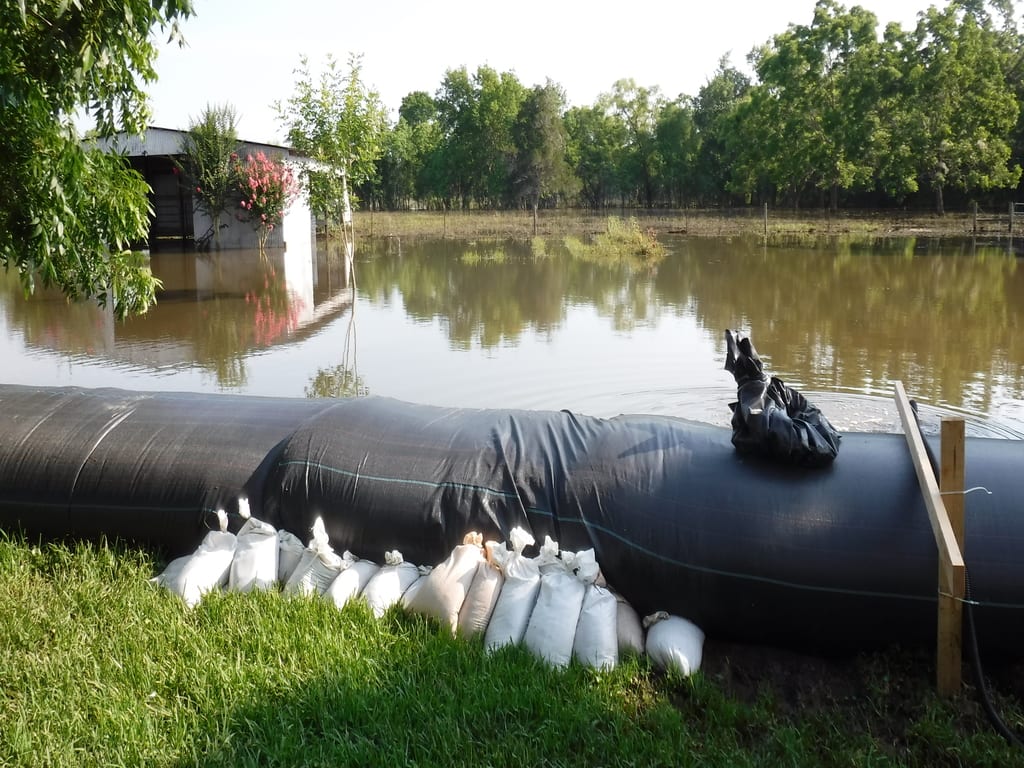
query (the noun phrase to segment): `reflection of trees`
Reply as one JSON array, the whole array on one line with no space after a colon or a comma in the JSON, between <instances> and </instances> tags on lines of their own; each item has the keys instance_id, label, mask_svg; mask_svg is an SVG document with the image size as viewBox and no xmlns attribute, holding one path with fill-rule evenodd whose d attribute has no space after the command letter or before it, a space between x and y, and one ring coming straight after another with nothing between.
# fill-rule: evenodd
<instances>
[{"instance_id":1,"label":"reflection of trees","mask_svg":"<svg viewBox=\"0 0 1024 768\"><path fill-rule=\"evenodd\" d=\"M346 260L350 278L349 282L351 289L350 314L343 348L341 364L329 369L320 369L305 390L306 396L312 398L346 398L367 396L370 390L358 372L358 366L356 326L356 285L354 265L354 244L348 240L345 244L346 251L340 255Z\"/></svg>"},{"instance_id":2,"label":"reflection of trees","mask_svg":"<svg viewBox=\"0 0 1024 768\"><path fill-rule=\"evenodd\" d=\"M21 330L27 345L51 349L72 354L90 355L103 352L110 343L110 330L114 319L91 301L71 302L56 290L37 289L35 295L26 297L15 272L0 273L0 286L4 295L3 305L8 327Z\"/></svg>"},{"instance_id":3,"label":"reflection of trees","mask_svg":"<svg viewBox=\"0 0 1024 768\"><path fill-rule=\"evenodd\" d=\"M400 300L412 320L441 323L453 346L465 348L515 343L529 330L548 335L560 327L572 306L591 308L619 331L654 323L667 314L691 316L717 340L727 326L751 333L775 373L805 388L826 390L837 387L887 393L892 379L903 379L910 394L935 404L950 403L986 411L993 399L1024 398L1024 269L999 249L908 239L862 244L844 241L817 248L797 244L765 247L743 239L669 239L669 255L652 270L625 262L595 263L568 258L559 241L549 241L542 250L528 243L376 240L360 246L359 291L377 305ZM277 342L290 334L299 308L288 295L281 273L268 264L257 280L230 278L238 293L219 293L197 302L183 277L185 301L165 296L151 313L119 323L92 304L68 304L62 296L42 294L26 300L13 274L0 283L8 326L30 345L75 355L96 355L149 367L196 366L209 370L224 387L244 385L246 356L253 348ZM356 370L354 318L350 318L351 336L339 366L319 371L306 390L317 396L364 395L369 389ZM317 304L352 284L340 253L320 264Z\"/></svg>"},{"instance_id":4,"label":"reflection of trees","mask_svg":"<svg viewBox=\"0 0 1024 768\"><path fill-rule=\"evenodd\" d=\"M396 289L409 316L423 321L440 320L447 330L450 341L455 347L468 348L476 344L486 348L516 342L527 329L546 334L562 325L568 304L590 304L621 329L652 317L649 301L652 284L649 273L635 270L627 262L595 263L565 258L534 258L530 243L512 242L463 244L449 239L406 244L403 252L388 251L380 242L371 244L368 258L359 261L360 290L377 304L391 301ZM565 254L564 248L555 242L547 247L548 255Z\"/></svg>"},{"instance_id":5,"label":"reflection of trees","mask_svg":"<svg viewBox=\"0 0 1024 768\"><path fill-rule=\"evenodd\" d=\"M149 313L119 322L90 302L72 303L44 292L26 299L15 281L7 279L2 285L5 295L3 303L10 328L21 328L27 344L69 354L100 355L109 359L149 367L198 366L211 372L221 386L237 388L246 382L245 357L254 348L276 343L293 331L303 308L301 299L288 293L284 278L271 263L265 263L260 279L243 295L215 295L199 302L189 293L183 301L178 297L158 297L158 304Z\"/></svg>"},{"instance_id":6,"label":"reflection of trees","mask_svg":"<svg viewBox=\"0 0 1024 768\"><path fill-rule=\"evenodd\" d=\"M341 363L329 369L320 369L305 390L306 397L315 398L340 398L363 397L369 395L369 389L362 376L358 373L355 325L355 301L349 320Z\"/></svg>"},{"instance_id":7,"label":"reflection of trees","mask_svg":"<svg viewBox=\"0 0 1024 768\"><path fill-rule=\"evenodd\" d=\"M774 372L812 389L846 388L888 393L891 380L902 379L912 393L928 401L987 409L996 388L1002 388L1003 397L1022 397L1024 274L1002 250L946 241L905 239L764 247L755 240L678 238L669 242L671 253L655 268L640 268L626 261L596 264L567 257L558 243L545 244L546 258L533 258L537 245L507 242L494 245L436 241L405 243L404 250L373 243L360 264L360 289L375 302L386 303L399 296L409 316L425 321L440 320L454 346L490 346L517 341L526 329L549 333L563 322L569 305L591 306L617 329L628 330L670 313L691 315L716 338L728 327L751 332Z\"/></svg>"},{"instance_id":8,"label":"reflection of trees","mask_svg":"<svg viewBox=\"0 0 1024 768\"><path fill-rule=\"evenodd\" d=\"M998 250L944 243L939 256L937 244L909 239L871 245L843 243L826 248L767 248L744 241L693 241L680 243L680 257L666 261L658 272L656 290L659 302L682 308L692 301L700 324L718 336L725 327L737 327L751 331L758 348L766 352L774 372L800 380L805 386L828 389L837 385L887 391L889 382L902 378L910 391L936 402L965 403L987 408L994 386L1012 386L1019 398L1024 345L1020 332L1022 283L1015 259ZM971 392L964 392L962 382L971 382Z\"/></svg>"}]
</instances>

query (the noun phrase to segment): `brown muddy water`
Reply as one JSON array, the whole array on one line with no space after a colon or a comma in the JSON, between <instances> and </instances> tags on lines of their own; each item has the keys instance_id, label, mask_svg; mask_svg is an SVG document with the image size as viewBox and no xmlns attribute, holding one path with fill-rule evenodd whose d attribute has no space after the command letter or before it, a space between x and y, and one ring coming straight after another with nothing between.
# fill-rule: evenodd
<instances>
[{"instance_id":1,"label":"brown muddy water","mask_svg":"<svg viewBox=\"0 0 1024 768\"><path fill-rule=\"evenodd\" d=\"M373 394L448 406L565 409L601 416L629 413L669 414L727 426L734 382L723 368L725 328L750 333L770 372L805 392L843 430L898 430L899 419L890 397L897 379L921 405L925 429L934 432L942 415L965 415L969 434L1024 438L1024 267L1004 245L905 238L859 244L768 246L746 239L696 239L662 234L668 253L657 266L571 257L558 239L543 243L389 239L357 242L353 272L339 253L270 253L264 262L255 252L153 255L152 268L166 287L151 313L122 323L92 304L70 304L54 293L24 298L13 274L0 281L0 381L19 384L220 392L297 397Z\"/></svg>"}]
</instances>

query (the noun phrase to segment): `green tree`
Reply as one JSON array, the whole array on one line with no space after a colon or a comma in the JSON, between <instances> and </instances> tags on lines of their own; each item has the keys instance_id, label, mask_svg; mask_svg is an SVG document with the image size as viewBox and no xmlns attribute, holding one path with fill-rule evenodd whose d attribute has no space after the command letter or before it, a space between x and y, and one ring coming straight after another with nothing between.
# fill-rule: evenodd
<instances>
[{"instance_id":1,"label":"green tree","mask_svg":"<svg viewBox=\"0 0 1024 768\"><path fill-rule=\"evenodd\" d=\"M909 194L918 191L918 158L913 139L916 129L914 125L916 118L912 106L915 98L907 77L908 73L917 66L917 54L907 32L895 23L890 23L884 32L875 73L879 94L876 110L875 132L872 140L870 161L874 168L876 187L899 203Z\"/></svg>"},{"instance_id":2,"label":"green tree","mask_svg":"<svg viewBox=\"0 0 1024 768\"><path fill-rule=\"evenodd\" d=\"M572 107L564 117L569 141L567 151L569 163L580 183L580 195L587 206L594 208L603 208L610 201L622 195L620 168L626 140L626 130L622 121L610 113L607 96L603 96L591 107Z\"/></svg>"},{"instance_id":3,"label":"green tree","mask_svg":"<svg viewBox=\"0 0 1024 768\"><path fill-rule=\"evenodd\" d=\"M917 57L908 57L910 66L903 83L911 95L910 142L919 161L918 172L934 191L936 213L944 214L944 189L949 186L965 190L984 190L1015 185L1021 176L1020 166L1010 164L1010 137L1018 119L1020 107L1003 73L1000 38L983 6L976 12L970 12L969 5L952 0L943 11L932 6L920 15L917 27L910 39Z\"/></svg>"},{"instance_id":4,"label":"green tree","mask_svg":"<svg viewBox=\"0 0 1024 768\"><path fill-rule=\"evenodd\" d=\"M237 114L233 105L207 105L198 119L191 119L189 128L181 143L181 151L184 157L183 169L187 176L196 207L210 219L214 247L220 249L221 215L238 199L238 182L235 171L235 160L239 143L237 133Z\"/></svg>"},{"instance_id":5,"label":"green tree","mask_svg":"<svg viewBox=\"0 0 1024 768\"><path fill-rule=\"evenodd\" d=\"M25 290L32 291L37 281L58 287L71 298L93 297L101 304L111 303L117 316L145 311L153 301L158 282L129 244L146 237L149 223L148 185L118 157L104 155L96 145L82 145L72 119L81 108L95 119L97 137L111 137L118 129L141 134L149 117L144 86L157 78L152 63L157 53L151 31L156 27L178 37L177 22L193 13L189 0L124 0L117 3L94 0L25 2L4 2L0 16L0 154L4 159L4 183L0 187L0 265L18 270Z\"/></svg>"},{"instance_id":6,"label":"green tree","mask_svg":"<svg viewBox=\"0 0 1024 768\"><path fill-rule=\"evenodd\" d=\"M465 67L448 71L435 97L442 136L439 161L436 170L441 179L445 198L458 198L465 209L473 199L479 204L495 206L510 202L514 198L511 170L516 151L513 135L513 127L528 92L512 72L499 73L489 67L481 66L471 78Z\"/></svg>"},{"instance_id":7,"label":"green tree","mask_svg":"<svg viewBox=\"0 0 1024 768\"><path fill-rule=\"evenodd\" d=\"M614 83L609 99L611 109L624 128L625 142L620 169L634 196L642 198L648 208L653 207L655 186L659 160L656 148L656 133L657 116L663 104L658 87L649 88L638 86L633 79L623 79Z\"/></svg>"},{"instance_id":8,"label":"green tree","mask_svg":"<svg viewBox=\"0 0 1024 768\"><path fill-rule=\"evenodd\" d=\"M746 95L751 85L750 78L731 65L727 55L721 58L714 74L700 89L694 101L693 119L699 140L698 154L695 160L694 182L698 198L703 202L720 201L729 184L733 155L726 149L730 134L734 129L737 106Z\"/></svg>"},{"instance_id":9,"label":"green tree","mask_svg":"<svg viewBox=\"0 0 1024 768\"><path fill-rule=\"evenodd\" d=\"M404 98L400 107L398 123L388 132L379 172L382 202L385 206L391 208L405 208L412 199L429 202L437 190L431 172L432 162L441 143L441 131L437 118L437 109L432 97L424 91L410 93Z\"/></svg>"},{"instance_id":10,"label":"green tree","mask_svg":"<svg viewBox=\"0 0 1024 768\"><path fill-rule=\"evenodd\" d=\"M571 194L574 189L574 179L566 160L567 135L562 116L564 105L564 95L561 89L549 80L545 86L535 86L528 94L520 109L513 131L516 148L515 182L518 193L528 200L533 212L534 230L536 235L538 210L541 199L546 196L562 193Z\"/></svg>"},{"instance_id":11,"label":"green tree","mask_svg":"<svg viewBox=\"0 0 1024 768\"><path fill-rule=\"evenodd\" d=\"M669 205L682 206L688 197L693 195L696 177L695 172L700 143L700 139L696 130L693 107L689 98L681 95L677 100L664 103L658 112L655 130L655 150L657 154L657 183L665 200Z\"/></svg>"},{"instance_id":12,"label":"green tree","mask_svg":"<svg viewBox=\"0 0 1024 768\"><path fill-rule=\"evenodd\" d=\"M528 92L512 72L499 73L488 67L479 67L474 78L477 92L476 125L476 169L483 183L479 196L493 207L512 203L515 197L514 186L512 182L512 168L516 152L516 146L513 135L515 124Z\"/></svg>"},{"instance_id":13,"label":"green tree","mask_svg":"<svg viewBox=\"0 0 1024 768\"><path fill-rule=\"evenodd\" d=\"M347 73L342 73L333 57L327 56L327 66L315 83L306 57L301 57L294 93L285 104L277 101L274 105L292 148L312 161L302 170L302 181L307 191L313 211L334 224L342 221L347 201L357 204L353 190L374 179L377 162L383 152L387 126L386 114L377 92L368 88L361 80L361 57L353 55L349 59Z\"/></svg>"},{"instance_id":14,"label":"green tree","mask_svg":"<svg viewBox=\"0 0 1024 768\"><path fill-rule=\"evenodd\" d=\"M858 6L849 11L833 0L818 0L811 25L793 25L753 54L753 62L760 82L757 87L760 119L771 123L762 127L774 158L772 172L779 186L790 188L796 201L808 185L829 193L829 208L837 208L839 191L866 186L871 180L870 147L876 122L875 110L877 99L875 69L878 60L877 17Z\"/></svg>"},{"instance_id":15,"label":"green tree","mask_svg":"<svg viewBox=\"0 0 1024 768\"><path fill-rule=\"evenodd\" d=\"M458 200L462 208L467 208L474 189L474 153L477 129L475 118L476 95L466 67L447 71L435 98L442 137L437 156L432 164L432 174L434 185L448 208L452 200Z\"/></svg>"},{"instance_id":16,"label":"green tree","mask_svg":"<svg viewBox=\"0 0 1024 768\"><path fill-rule=\"evenodd\" d=\"M785 126L775 119L776 101L769 90L754 86L736 102L733 110L720 119L727 128L719 134L723 138L724 156L729 158L728 168L725 173L726 192L741 197L748 205L756 198L764 201L775 199L780 189L799 189L802 183L793 165L786 163ZM800 200L794 195L794 204Z\"/></svg>"}]
</instances>

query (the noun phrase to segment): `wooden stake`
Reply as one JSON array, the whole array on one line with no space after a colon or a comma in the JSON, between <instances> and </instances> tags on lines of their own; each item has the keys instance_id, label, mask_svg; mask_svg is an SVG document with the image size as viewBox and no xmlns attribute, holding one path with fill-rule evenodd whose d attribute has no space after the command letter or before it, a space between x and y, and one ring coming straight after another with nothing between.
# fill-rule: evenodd
<instances>
[{"instance_id":1,"label":"wooden stake","mask_svg":"<svg viewBox=\"0 0 1024 768\"><path fill-rule=\"evenodd\" d=\"M962 557L965 540L964 505L965 465L964 461L965 425L963 418L942 419L941 434L941 468L940 487L945 508ZM937 686L939 694L945 696L954 695L960 690L962 681L962 654L963 602L940 591L938 610L937 659Z\"/></svg>"},{"instance_id":2,"label":"wooden stake","mask_svg":"<svg viewBox=\"0 0 1024 768\"><path fill-rule=\"evenodd\" d=\"M894 385L896 402L937 545L939 560L938 588L939 598L938 603L940 635L938 639L937 672L937 685L941 695L952 695L959 691L961 675L961 661L958 655L951 668L952 650L962 648L962 627L949 612L951 605L961 606L965 593L964 563L957 538L929 461L918 426L902 383L898 380ZM963 449L962 444L958 450L962 464ZM955 469L956 462L951 460L950 466Z\"/></svg>"}]
</instances>

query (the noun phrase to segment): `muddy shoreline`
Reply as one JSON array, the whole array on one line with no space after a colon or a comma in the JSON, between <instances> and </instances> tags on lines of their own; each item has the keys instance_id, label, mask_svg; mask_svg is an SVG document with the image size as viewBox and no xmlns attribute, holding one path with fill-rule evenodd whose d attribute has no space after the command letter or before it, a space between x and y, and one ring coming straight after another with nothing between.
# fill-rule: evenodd
<instances>
[{"instance_id":1,"label":"muddy shoreline","mask_svg":"<svg viewBox=\"0 0 1024 768\"><path fill-rule=\"evenodd\" d=\"M843 211L836 214L820 211L768 210L766 219L764 209L746 208L726 210L638 210L628 209L539 211L535 233L532 213L528 211L412 211L392 212L360 211L353 216L356 236L381 237L424 237L529 239L534 236L549 237L598 233L605 230L610 217L637 219L641 226L655 233L701 237L753 236L784 240L843 237L862 238L974 238L1004 242L1024 238L1024 217L1016 217L1011 226L1008 212L995 213L951 212L943 216L918 212Z\"/></svg>"}]
</instances>

